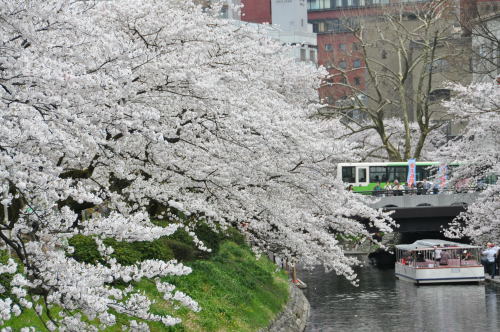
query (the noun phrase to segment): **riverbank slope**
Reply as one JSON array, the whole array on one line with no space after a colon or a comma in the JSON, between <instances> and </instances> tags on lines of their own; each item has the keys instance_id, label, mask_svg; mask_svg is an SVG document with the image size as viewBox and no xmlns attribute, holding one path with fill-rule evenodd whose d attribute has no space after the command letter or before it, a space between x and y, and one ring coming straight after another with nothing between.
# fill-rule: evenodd
<instances>
[{"instance_id":1,"label":"riverbank slope","mask_svg":"<svg viewBox=\"0 0 500 332\"><path fill-rule=\"evenodd\" d=\"M290 289L287 275L276 267L267 257L256 258L250 249L244 244L225 240L219 243L218 250L208 258L184 262L194 270L190 275L182 277L167 277L162 280L176 285L177 289L186 293L199 303L202 310L196 313L183 308L177 309L168 302L162 299L161 294L157 292L155 284L153 280L144 279L134 284L134 288L145 293L152 300L156 302L152 307L152 313L160 315L170 315L183 319L182 323L172 327L166 327L159 323L151 322L147 323L152 331L186 332L213 331L232 331L251 332L269 328L271 322L277 322L277 317L284 317L283 312L291 312L288 308L284 310L286 303L294 303L295 294L292 290L291 302L288 301ZM11 327L15 332L26 326L35 327L37 331L48 331L36 316L33 310L25 310L20 316L8 322L5 327ZM129 326L131 319L127 316L116 313L118 324L112 328L108 328L103 331L121 331L123 326ZM59 314L57 308L52 312Z\"/></svg>"}]
</instances>

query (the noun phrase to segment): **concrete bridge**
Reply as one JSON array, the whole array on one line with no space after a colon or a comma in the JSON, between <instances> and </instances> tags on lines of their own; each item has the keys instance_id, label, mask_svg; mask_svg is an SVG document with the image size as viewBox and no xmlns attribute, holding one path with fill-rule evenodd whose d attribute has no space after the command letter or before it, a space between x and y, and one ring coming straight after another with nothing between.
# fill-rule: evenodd
<instances>
[{"instance_id":1,"label":"concrete bridge","mask_svg":"<svg viewBox=\"0 0 500 332\"><path fill-rule=\"evenodd\" d=\"M416 195L394 196L383 197L371 199L370 206L374 208L382 208L386 211L394 211L392 217L400 227L394 231L401 233L426 232L439 232L461 213L465 211L467 206L476 200L479 194L477 191L470 193L444 193L429 195Z\"/></svg>"},{"instance_id":2,"label":"concrete bridge","mask_svg":"<svg viewBox=\"0 0 500 332\"><path fill-rule=\"evenodd\" d=\"M398 196L378 197L374 197L368 205L374 208L400 208L425 207L461 206L468 205L477 199L479 192L465 193L451 193L443 192L445 193L422 195L408 195Z\"/></svg>"}]
</instances>

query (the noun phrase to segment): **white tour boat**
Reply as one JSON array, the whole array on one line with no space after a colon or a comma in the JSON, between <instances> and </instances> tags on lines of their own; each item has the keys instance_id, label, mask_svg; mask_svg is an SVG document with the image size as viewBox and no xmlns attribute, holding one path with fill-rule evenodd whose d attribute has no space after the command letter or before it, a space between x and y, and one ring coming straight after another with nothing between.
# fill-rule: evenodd
<instances>
[{"instance_id":1,"label":"white tour boat","mask_svg":"<svg viewBox=\"0 0 500 332\"><path fill-rule=\"evenodd\" d=\"M479 282L485 279L484 269L480 262L481 247L442 240L425 239L427 240L419 240L411 244L396 245L396 255L395 274L396 278L419 284L471 282Z\"/></svg>"}]
</instances>

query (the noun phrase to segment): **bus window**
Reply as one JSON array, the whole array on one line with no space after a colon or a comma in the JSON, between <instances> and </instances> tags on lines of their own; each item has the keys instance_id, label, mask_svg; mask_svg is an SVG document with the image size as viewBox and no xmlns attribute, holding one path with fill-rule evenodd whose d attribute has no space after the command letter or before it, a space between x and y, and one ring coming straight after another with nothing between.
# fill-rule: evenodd
<instances>
[{"instance_id":1,"label":"bus window","mask_svg":"<svg viewBox=\"0 0 500 332\"><path fill-rule=\"evenodd\" d=\"M427 169L425 169L429 166L423 166L417 165L416 168L416 181L423 181L423 179L429 179L429 175Z\"/></svg>"},{"instance_id":2,"label":"bus window","mask_svg":"<svg viewBox=\"0 0 500 332\"><path fill-rule=\"evenodd\" d=\"M392 182L396 179L400 182L406 182L407 178L407 171L408 167L406 166L389 166L387 167L388 181Z\"/></svg>"},{"instance_id":3,"label":"bus window","mask_svg":"<svg viewBox=\"0 0 500 332\"><path fill-rule=\"evenodd\" d=\"M355 167L353 166L343 166L342 169L342 181L344 182L351 183L355 183Z\"/></svg>"},{"instance_id":4,"label":"bus window","mask_svg":"<svg viewBox=\"0 0 500 332\"><path fill-rule=\"evenodd\" d=\"M387 181L387 171L386 166L370 166L369 171L369 175L370 181L371 183L375 183L379 181L383 182Z\"/></svg>"},{"instance_id":5,"label":"bus window","mask_svg":"<svg viewBox=\"0 0 500 332\"><path fill-rule=\"evenodd\" d=\"M491 185L496 184L498 180L498 176L495 174L491 174L486 176L482 179L483 181L483 183Z\"/></svg>"},{"instance_id":6,"label":"bus window","mask_svg":"<svg viewBox=\"0 0 500 332\"><path fill-rule=\"evenodd\" d=\"M365 168L358 168L358 183L366 183L367 181L367 169Z\"/></svg>"}]
</instances>

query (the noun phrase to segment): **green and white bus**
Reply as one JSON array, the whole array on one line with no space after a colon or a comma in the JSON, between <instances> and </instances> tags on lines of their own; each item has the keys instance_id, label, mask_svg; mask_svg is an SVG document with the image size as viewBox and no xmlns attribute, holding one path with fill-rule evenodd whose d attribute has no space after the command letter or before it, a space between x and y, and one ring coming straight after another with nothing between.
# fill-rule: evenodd
<instances>
[{"instance_id":1,"label":"green and white bus","mask_svg":"<svg viewBox=\"0 0 500 332\"><path fill-rule=\"evenodd\" d=\"M402 184L406 182L408 173L408 162L366 162L362 163L338 163L337 176L345 183L353 185L353 190L357 192L366 191L372 191L378 181L380 181L383 188L386 181L392 182L397 179ZM442 163L438 162L416 162L416 181L421 181L424 179L429 179L435 175L437 171L437 167ZM452 167L457 165L447 165Z\"/></svg>"}]
</instances>

